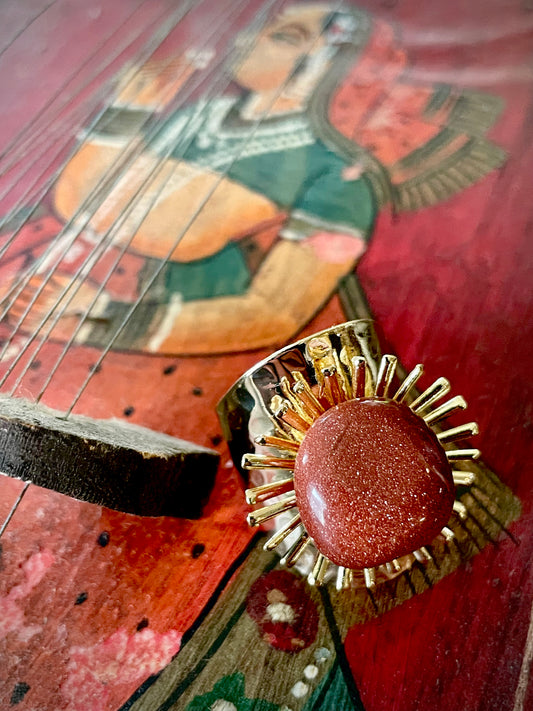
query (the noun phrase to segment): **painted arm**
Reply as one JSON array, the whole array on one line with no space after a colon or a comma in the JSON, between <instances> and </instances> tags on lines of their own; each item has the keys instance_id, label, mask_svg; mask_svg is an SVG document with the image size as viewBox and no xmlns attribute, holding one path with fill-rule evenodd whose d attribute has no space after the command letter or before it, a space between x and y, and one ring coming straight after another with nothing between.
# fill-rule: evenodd
<instances>
[{"instance_id":1,"label":"painted arm","mask_svg":"<svg viewBox=\"0 0 533 711\"><path fill-rule=\"evenodd\" d=\"M144 344L140 344L141 349L156 352L178 354L201 354L247 350L262 347L273 347L286 343L309 321L335 290L339 279L350 271L364 250L364 241L353 236L322 232L314 235L302 242L284 240L278 241L261 266L247 292L241 296L234 296L176 304L174 310L170 307L165 315L159 320L158 327Z\"/></svg>"}]
</instances>

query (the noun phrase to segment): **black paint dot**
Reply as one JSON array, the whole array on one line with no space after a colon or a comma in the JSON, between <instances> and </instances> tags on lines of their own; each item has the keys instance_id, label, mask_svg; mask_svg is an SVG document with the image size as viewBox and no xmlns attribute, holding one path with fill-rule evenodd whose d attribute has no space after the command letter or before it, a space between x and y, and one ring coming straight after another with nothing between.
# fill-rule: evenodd
<instances>
[{"instance_id":1,"label":"black paint dot","mask_svg":"<svg viewBox=\"0 0 533 711\"><path fill-rule=\"evenodd\" d=\"M203 395L203 389L199 387L194 387L192 390L192 394L195 396L199 396Z\"/></svg>"},{"instance_id":2,"label":"black paint dot","mask_svg":"<svg viewBox=\"0 0 533 711\"><path fill-rule=\"evenodd\" d=\"M110 535L108 531L104 531L99 534L97 541L98 543L101 547L104 547L108 545L110 539Z\"/></svg>"},{"instance_id":3,"label":"black paint dot","mask_svg":"<svg viewBox=\"0 0 533 711\"><path fill-rule=\"evenodd\" d=\"M89 372L96 373L100 372L102 368L101 364L90 364L88 368Z\"/></svg>"},{"instance_id":4,"label":"black paint dot","mask_svg":"<svg viewBox=\"0 0 533 711\"><path fill-rule=\"evenodd\" d=\"M136 629L138 630L136 631L140 631L145 628L148 627L149 623L149 621L147 618L143 618L138 624Z\"/></svg>"},{"instance_id":5,"label":"black paint dot","mask_svg":"<svg viewBox=\"0 0 533 711\"><path fill-rule=\"evenodd\" d=\"M88 593L84 591L80 593L76 599L75 604L76 605L80 605L85 602L88 598Z\"/></svg>"},{"instance_id":6,"label":"black paint dot","mask_svg":"<svg viewBox=\"0 0 533 711\"><path fill-rule=\"evenodd\" d=\"M135 410L133 406L128 406L128 407L124 409L123 414L128 417L132 415L133 414Z\"/></svg>"},{"instance_id":7,"label":"black paint dot","mask_svg":"<svg viewBox=\"0 0 533 711\"><path fill-rule=\"evenodd\" d=\"M218 434L211 437L211 443L215 446L219 445L222 441L222 436L219 434Z\"/></svg>"},{"instance_id":8,"label":"black paint dot","mask_svg":"<svg viewBox=\"0 0 533 711\"><path fill-rule=\"evenodd\" d=\"M41 366L41 361L39 360L35 360L31 362L30 366L29 366L31 370L38 370Z\"/></svg>"},{"instance_id":9,"label":"black paint dot","mask_svg":"<svg viewBox=\"0 0 533 711\"><path fill-rule=\"evenodd\" d=\"M177 369L177 365L176 364L173 364L169 365L163 369L163 374L165 375L169 375L173 373Z\"/></svg>"},{"instance_id":10,"label":"black paint dot","mask_svg":"<svg viewBox=\"0 0 533 711\"><path fill-rule=\"evenodd\" d=\"M191 556L194 560L195 559L199 558L201 554L205 551L205 545L201 543L196 543L193 547L191 551Z\"/></svg>"},{"instance_id":11,"label":"black paint dot","mask_svg":"<svg viewBox=\"0 0 533 711\"><path fill-rule=\"evenodd\" d=\"M119 275L123 275L125 272L125 271L124 267L119 266L115 269L115 273Z\"/></svg>"},{"instance_id":12,"label":"black paint dot","mask_svg":"<svg viewBox=\"0 0 533 711\"><path fill-rule=\"evenodd\" d=\"M15 705L21 702L24 698L26 694L30 689L30 687L27 683L23 682L19 682L15 684L11 697L10 702L11 705Z\"/></svg>"}]
</instances>

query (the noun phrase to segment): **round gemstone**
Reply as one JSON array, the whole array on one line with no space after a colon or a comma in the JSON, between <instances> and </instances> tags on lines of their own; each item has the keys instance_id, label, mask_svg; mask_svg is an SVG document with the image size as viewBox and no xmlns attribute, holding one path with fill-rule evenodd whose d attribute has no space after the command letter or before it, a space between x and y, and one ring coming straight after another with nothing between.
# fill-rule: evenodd
<instances>
[{"instance_id":1,"label":"round gemstone","mask_svg":"<svg viewBox=\"0 0 533 711\"><path fill-rule=\"evenodd\" d=\"M451 470L444 451L436 436L423 420L405 405L391 400L364 398L345 402L330 409L319 418L306 433L296 458L294 474L295 491L302 522L319 550L334 563L350 568L373 567L407 554L431 542L448 522L454 502L454 488Z\"/></svg>"}]
</instances>

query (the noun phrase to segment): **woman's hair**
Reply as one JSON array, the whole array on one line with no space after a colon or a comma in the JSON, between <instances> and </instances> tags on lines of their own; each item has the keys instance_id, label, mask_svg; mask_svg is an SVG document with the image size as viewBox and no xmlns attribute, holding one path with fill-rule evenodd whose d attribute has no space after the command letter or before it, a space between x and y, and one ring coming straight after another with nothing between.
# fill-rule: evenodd
<instances>
[{"instance_id":1,"label":"woman's hair","mask_svg":"<svg viewBox=\"0 0 533 711\"><path fill-rule=\"evenodd\" d=\"M326 46L317 52L327 52L331 59L330 66L317 85L309 98L307 108L310 122L316 137L335 152L351 162L357 162L365 167L378 203L384 203L390 201L392 189L388 173L383 165L372 154L340 132L330 121L330 106L335 92L359 58L368 41L372 27L372 20L368 13L357 8L353 7L336 11L326 12L322 26L322 35L326 41Z\"/></svg>"}]
</instances>

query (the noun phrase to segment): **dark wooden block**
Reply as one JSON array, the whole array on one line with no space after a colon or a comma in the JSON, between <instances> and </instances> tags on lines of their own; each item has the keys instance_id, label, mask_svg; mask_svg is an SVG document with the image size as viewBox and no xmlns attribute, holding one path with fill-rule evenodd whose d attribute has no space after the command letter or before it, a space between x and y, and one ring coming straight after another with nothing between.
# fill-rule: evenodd
<instances>
[{"instance_id":1,"label":"dark wooden block","mask_svg":"<svg viewBox=\"0 0 533 711\"><path fill-rule=\"evenodd\" d=\"M199 517L213 487L219 456L215 451L117 419L101 420L75 415L66 419L52 409L20 399L0 398L0 472L66 494L75 498L130 513L147 516Z\"/></svg>"}]
</instances>

